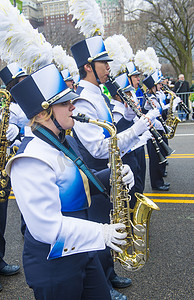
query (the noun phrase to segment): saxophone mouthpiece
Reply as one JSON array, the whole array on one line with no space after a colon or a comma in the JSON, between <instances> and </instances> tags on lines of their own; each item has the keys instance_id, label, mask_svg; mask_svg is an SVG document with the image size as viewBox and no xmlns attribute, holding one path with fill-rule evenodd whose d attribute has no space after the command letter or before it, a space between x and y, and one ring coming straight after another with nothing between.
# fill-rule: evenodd
<instances>
[{"instance_id":1,"label":"saxophone mouthpiece","mask_svg":"<svg viewBox=\"0 0 194 300\"><path fill-rule=\"evenodd\" d=\"M89 118L85 116L85 114L78 113L77 116L72 116L72 118L80 122L84 122L89 123Z\"/></svg>"}]
</instances>

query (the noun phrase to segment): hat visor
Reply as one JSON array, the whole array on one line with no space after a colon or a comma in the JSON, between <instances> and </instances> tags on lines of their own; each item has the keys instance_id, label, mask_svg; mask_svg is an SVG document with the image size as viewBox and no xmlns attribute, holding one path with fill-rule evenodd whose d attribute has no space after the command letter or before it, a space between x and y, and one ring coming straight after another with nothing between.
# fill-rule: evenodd
<instances>
[{"instance_id":1,"label":"hat visor","mask_svg":"<svg viewBox=\"0 0 194 300\"><path fill-rule=\"evenodd\" d=\"M134 91L134 88L130 85L123 89L124 91L125 92L129 92Z\"/></svg>"},{"instance_id":2,"label":"hat visor","mask_svg":"<svg viewBox=\"0 0 194 300\"><path fill-rule=\"evenodd\" d=\"M79 98L79 95L74 92L70 90L70 92L63 96L55 102L53 103L52 104L52 105L61 103L65 102Z\"/></svg>"},{"instance_id":3,"label":"hat visor","mask_svg":"<svg viewBox=\"0 0 194 300\"><path fill-rule=\"evenodd\" d=\"M101 55L101 56L94 59L92 60L95 61L104 61L108 62L109 61L113 61L113 59L112 59L107 55L109 54L105 54Z\"/></svg>"},{"instance_id":4,"label":"hat visor","mask_svg":"<svg viewBox=\"0 0 194 300\"><path fill-rule=\"evenodd\" d=\"M161 78L156 82L154 83L157 84L158 84L162 82L164 80Z\"/></svg>"},{"instance_id":5,"label":"hat visor","mask_svg":"<svg viewBox=\"0 0 194 300\"><path fill-rule=\"evenodd\" d=\"M15 77L17 78L26 76L27 77L29 75L24 72L23 72L19 74Z\"/></svg>"},{"instance_id":6,"label":"hat visor","mask_svg":"<svg viewBox=\"0 0 194 300\"><path fill-rule=\"evenodd\" d=\"M136 70L137 71L135 71L130 74L128 74L128 76L139 75L142 73L140 72Z\"/></svg>"},{"instance_id":7,"label":"hat visor","mask_svg":"<svg viewBox=\"0 0 194 300\"><path fill-rule=\"evenodd\" d=\"M68 81L73 80L73 77L71 76L68 77L64 79L64 81Z\"/></svg>"}]
</instances>

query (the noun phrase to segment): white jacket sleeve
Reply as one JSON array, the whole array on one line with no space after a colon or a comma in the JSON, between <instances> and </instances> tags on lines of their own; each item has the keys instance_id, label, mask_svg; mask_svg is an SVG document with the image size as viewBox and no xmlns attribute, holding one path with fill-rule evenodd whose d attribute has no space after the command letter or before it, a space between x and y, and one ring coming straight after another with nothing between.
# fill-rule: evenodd
<instances>
[{"instance_id":1,"label":"white jacket sleeve","mask_svg":"<svg viewBox=\"0 0 194 300\"><path fill-rule=\"evenodd\" d=\"M91 123L80 123L79 121L75 121L74 130L79 139L86 149L90 152L93 157L101 159L105 159L109 157L109 146L110 138L106 138L104 134L103 128ZM136 125L134 125L128 129L118 134L117 133L118 141L118 145L120 149L121 155L122 156L130 150L139 140L138 135L142 134L143 132L147 130L147 125L144 124L146 123L141 121ZM89 102L79 100L76 104L76 108L74 111L74 115L80 112L85 114L88 117L95 120L98 119L98 116L95 109L92 104L88 103Z\"/></svg>"},{"instance_id":2,"label":"white jacket sleeve","mask_svg":"<svg viewBox=\"0 0 194 300\"><path fill-rule=\"evenodd\" d=\"M55 172L45 163L37 159L26 157L20 158L16 158L11 167L11 181L16 200L28 228L32 236L37 240L44 243L51 244L51 251L48 258L53 258L87 251L100 250L105 249L105 244L100 224L86 220L63 216L61 212L61 204L59 196L59 190L56 184L56 179Z\"/></svg>"}]
</instances>

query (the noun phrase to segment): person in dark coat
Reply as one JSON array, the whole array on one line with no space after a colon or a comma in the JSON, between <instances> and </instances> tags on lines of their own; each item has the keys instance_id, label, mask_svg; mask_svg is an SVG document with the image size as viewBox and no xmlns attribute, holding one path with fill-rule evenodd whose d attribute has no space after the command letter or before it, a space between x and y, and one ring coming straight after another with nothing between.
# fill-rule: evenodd
<instances>
[{"instance_id":1,"label":"person in dark coat","mask_svg":"<svg viewBox=\"0 0 194 300\"><path fill-rule=\"evenodd\" d=\"M186 81L183 74L181 74L178 76L178 80L175 85L173 90L183 101L186 105L188 108L189 93L187 92L190 92L189 83L190 82ZM178 110L178 115L181 121L185 121L189 119L189 115L184 112L182 108L181 109L179 105Z\"/></svg>"}]
</instances>

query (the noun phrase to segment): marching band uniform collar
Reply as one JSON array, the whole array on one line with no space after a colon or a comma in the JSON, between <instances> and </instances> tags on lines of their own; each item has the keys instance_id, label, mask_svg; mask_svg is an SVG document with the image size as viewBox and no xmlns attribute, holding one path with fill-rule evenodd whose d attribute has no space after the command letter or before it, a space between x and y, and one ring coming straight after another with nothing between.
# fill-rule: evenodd
<instances>
[{"instance_id":1,"label":"marching band uniform collar","mask_svg":"<svg viewBox=\"0 0 194 300\"><path fill-rule=\"evenodd\" d=\"M94 93L101 95L102 93L100 87L95 85L95 84L92 83L86 80L82 79L81 81L80 79L79 86L80 86L85 88L89 90Z\"/></svg>"}]
</instances>

